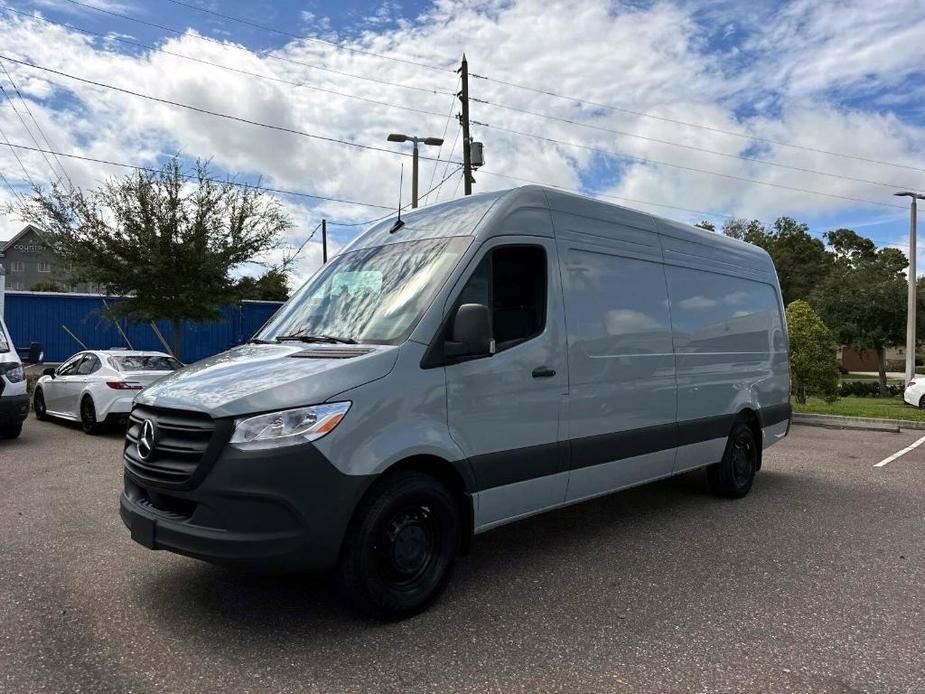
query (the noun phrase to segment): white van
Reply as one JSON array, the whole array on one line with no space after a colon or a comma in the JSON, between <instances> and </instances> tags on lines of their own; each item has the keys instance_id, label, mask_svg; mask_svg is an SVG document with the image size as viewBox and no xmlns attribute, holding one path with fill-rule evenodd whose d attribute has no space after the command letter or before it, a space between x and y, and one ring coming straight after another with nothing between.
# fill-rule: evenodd
<instances>
[{"instance_id":1,"label":"white van","mask_svg":"<svg viewBox=\"0 0 925 694\"><path fill-rule=\"evenodd\" d=\"M0 315L0 439L15 439L20 435L23 424L28 415L29 409L29 402L24 370L19 356L4 322Z\"/></svg>"},{"instance_id":2,"label":"white van","mask_svg":"<svg viewBox=\"0 0 925 694\"><path fill-rule=\"evenodd\" d=\"M531 185L442 204L383 222L364 233L309 280L247 344L177 371L137 395L125 442L121 516L138 543L216 562L335 570L350 600L374 615L393 619L421 609L438 594L457 555L475 534L528 516L698 468L706 468L711 489L730 498L749 492L766 448L788 434L790 415L787 335L777 277L768 253L752 245L651 215Z\"/></svg>"}]
</instances>

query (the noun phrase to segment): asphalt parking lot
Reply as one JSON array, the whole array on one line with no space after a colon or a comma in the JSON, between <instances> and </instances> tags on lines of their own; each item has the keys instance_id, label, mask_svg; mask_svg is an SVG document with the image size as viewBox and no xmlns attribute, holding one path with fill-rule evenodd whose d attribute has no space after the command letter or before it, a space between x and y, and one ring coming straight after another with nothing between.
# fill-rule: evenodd
<instances>
[{"instance_id":1,"label":"asphalt parking lot","mask_svg":"<svg viewBox=\"0 0 925 694\"><path fill-rule=\"evenodd\" d=\"M398 624L369 623L346 611L322 578L254 576L133 545L118 516L117 501L121 487L120 436L87 437L72 426L28 420L22 439L0 443L0 691L110 692L454 691L765 692L923 692L925 681L925 445L877 469L874 464L914 442L925 432L869 433L795 427L790 438L769 451L752 493L738 503L709 496L701 474L692 474L542 516L479 536L472 555L461 560L449 589L429 612Z\"/></svg>"}]
</instances>

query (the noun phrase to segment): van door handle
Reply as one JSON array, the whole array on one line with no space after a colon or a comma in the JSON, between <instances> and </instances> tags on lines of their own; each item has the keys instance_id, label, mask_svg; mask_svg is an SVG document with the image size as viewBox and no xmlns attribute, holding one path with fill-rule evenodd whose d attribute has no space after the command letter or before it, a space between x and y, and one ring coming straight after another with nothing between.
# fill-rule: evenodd
<instances>
[{"instance_id":1,"label":"van door handle","mask_svg":"<svg viewBox=\"0 0 925 694\"><path fill-rule=\"evenodd\" d=\"M532 378L547 378L552 377L556 375L556 371L544 366L535 368L532 372Z\"/></svg>"}]
</instances>

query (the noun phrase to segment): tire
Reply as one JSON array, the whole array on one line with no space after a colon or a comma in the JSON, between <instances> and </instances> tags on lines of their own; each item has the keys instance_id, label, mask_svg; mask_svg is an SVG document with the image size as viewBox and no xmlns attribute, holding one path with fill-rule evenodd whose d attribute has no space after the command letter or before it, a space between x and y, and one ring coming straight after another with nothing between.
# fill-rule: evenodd
<instances>
[{"instance_id":1,"label":"tire","mask_svg":"<svg viewBox=\"0 0 925 694\"><path fill-rule=\"evenodd\" d=\"M925 409L925 395L923 395L920 399L918 405L919 409Z\"/></svg>"},{"instance_id":2,"label":"tire","mask_svg":"<svg viewBox=\"0 0 925 694\"><path fill-rule=\"evenodd\" d=\"M434 478L419 472L403 472L383 479L358 507L345 539L338 568L338 582L345 599L367 616L389 621L405 618L421 611L434 601L447 583L459 546L460 534L460 510L451 492Z\"/></svg>"},{"instance_id":3,"label":"tire","mask_svg":"<svg viewBox=\"0 0 925 694\"><path fill-rule=\"evenodd\" d=\"M102 424L97 421L95 406L91 396L87 395L81 399L80 412L81 428L86 434L95 435L102 431Z\"/></svg>"},{"instance_id":4,"label":"tire","mask_svg":"<svg viewBox=\"0 0 925 694\"><path fill-rule=\"evenodd\" d=\"M22 421L14 424L8 424L0 428L0 438L5 439L15 439L19 437L22 431L23 425Z\"/></svg>"},{"instance_id":5,"label":"tire","mask_svg":"<svg viewBox=\"0 0 925 694\"><path fill-rule=\"evenodd\" d=\"M743 422L738 422L734 425L727 442L722 461L707 468L709 486L713 493L728 498L742 498L748 493L752 486L758 467L758 450L754 435L750 427Z\"/></svg>"},{"instance_id":6,"label":"tire","mask_svg":"<svg viewBox=\"0 0 925 694\"><path fill-rule=\"evenodd\" d=\"M35 391L33 398L33 408L36 420L45 421L49 420L45 403L43 389L39 387Z\"/></svg>"}]
</instances>

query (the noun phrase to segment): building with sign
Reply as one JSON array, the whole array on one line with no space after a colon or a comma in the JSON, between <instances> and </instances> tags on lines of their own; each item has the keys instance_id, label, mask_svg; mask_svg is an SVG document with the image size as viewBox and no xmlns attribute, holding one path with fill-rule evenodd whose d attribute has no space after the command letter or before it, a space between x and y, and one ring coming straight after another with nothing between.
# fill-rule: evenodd
<instances>
[{"instance_id":1,"label":"building with sign","mask_svg":"<svg viewBox=\"0 0 925 694\"><path fill-rule=\"evenodd\" d=\"M0 242L0 261L6 270L6 291L27 291L38 289L45 291L78 292L88 292L93 290L90 284L72 282L66 265L58 255L44 242L42 232L29 224L11 239L5 242Z\"/></svg>"}]
</instances>

